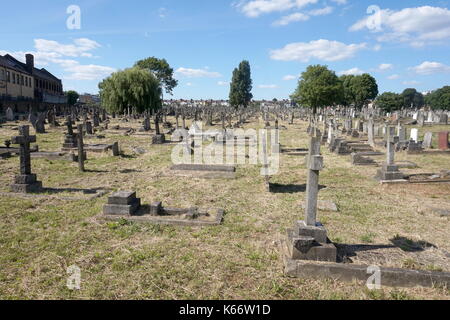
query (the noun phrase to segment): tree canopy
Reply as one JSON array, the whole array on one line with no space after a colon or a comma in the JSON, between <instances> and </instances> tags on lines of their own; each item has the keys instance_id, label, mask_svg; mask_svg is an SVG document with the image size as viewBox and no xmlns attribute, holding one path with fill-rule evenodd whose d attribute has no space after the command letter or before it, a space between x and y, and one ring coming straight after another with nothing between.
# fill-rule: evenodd
<instances>
[{"instance_id":1,"label":"tree canopy","mask_svg":"<svg viewBox=\"0 0 450 320\"><path fill-rule=\"evenodd\" d=\"M165 90L167 94L173 94L173 89L178 85L178 81L175 79L173 77L174 70L173 70L165 59L159 59L154 57L150 57L136 62L134 66L143 69L145 69L153 73L156 78L158 79Z\"/></svg>"},{"instance_id":2,"label":"tree canopy","mask_svg":"<svg viewBox=\"0 0 450 320\"><path fill-rule=\"evenodd\" d=\"M109 77L103 80L99 85L101 99L103 107L110 112L122 112L129 107L135 107L137 112L141 113L147 110L153 112L161 108L162 104L162 98L161 100L162 91L159 80L152 73L142 69L136 68L131 68L116 72Z\"/></svg>"},{"instance_id":3,"label":"tree canopy","mask_svg":"<svg viewBox=\"0 0 450 320\"><path fill-rule=\"evenodd\" d=\"M352 82L355 77L354 75L343 75L339 78L342 83L343 87L343 91L342 100L341 104L347 107L355 103L355 98L352 87Z\"/></svg>"},{"instance_id":4,"label":"tree canopy","mask_svg":"<svg viewBox=\"0 0 450 320\"><path fill-rule=\"evenodd\" d=\"M238 68L234 69L231 82L230 89L229 99L231 106L235 107L242 106L247 107L251 101L253 97L252 92L251 94L252 88L251 69L248 61L244 60L239 64Z\"/></svg>"},{"instance_id":5,"label":"tree canopy","mask_svg":"<svg viewBox=\"0 0 450 320\"><path fill-rule=\"evenodd\" d=\"M450 110L450 86L445 86L441 88L430 93L425 96L425 103L433 109L437 109Z\"/></svg>"},{"instance_id":6,"label":"tree canopy","mask_svg":"<svg viewBox=\"0 0 450 320\"><path fill-rule=\"evenodd\" d=\"M66 93L68 100L68 105L72 106L76 104L79 98L79 94L75 91L73 90L69 90L71 91L67 91Z\"/></svg>"},{"instance_id":7,"label":"tree canopy","mask_svg":"<svg viewBox=\"0 0 450 320\"><path fill-rule=\"evenodd\" d=\"M327 66L319 65L311 65L302 74L296 90L290 97L298 104L312 108L315 115L317 108L334 105L340 103L343 99L343 84L336 75L334 71L329 70Z\"/></svg>"},{"instance_id":8,"label":"tree canopy","mask_svg":"<svg viewBox=\"0 0 450 320\"><path fill-rule=\"evenodd\" d=\"M391 112L394 111L399 110L403 107L404 103L404 100L402 95L396 93L390 92L385 92L376 98L375 103L375 105L380 108L387 112Z\"/></svg>"},{"instance_id":9,"label":"tree canopy","mask_svg":"<svg viewBox=\"0 0 450 320\"><path fill-rule=\"evenodd\" d=\"M404 102L404 107L409 108L421 108L424 104L424 98L422 94L415 89L413 88L408 88L406 89L405 89L401 95L402 95Z\"/></svg>"},{"instance_id":10,"label":"tree canopy","mask_svg":"<svg viewBox=\"0 0 450 320\"><path fill-rule=\"evenodd\" d=\"M374 77L366 73L365 74L354 76L351 81L351 87L352 93L354 97L354 106L360 109L369 103L369 101L375 99L378 95L379 92L377 83Z\"/></svg>"}]
</instances>

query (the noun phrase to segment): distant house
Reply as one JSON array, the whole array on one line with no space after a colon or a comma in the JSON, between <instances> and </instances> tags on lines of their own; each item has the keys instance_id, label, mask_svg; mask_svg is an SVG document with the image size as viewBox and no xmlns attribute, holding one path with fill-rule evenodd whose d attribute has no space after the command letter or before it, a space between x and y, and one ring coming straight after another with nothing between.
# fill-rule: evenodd
<instances>
[{"instance_id":1,"label":"distant house","mask_svg":"<svg viewBox=\"0 0 450 320\"><path fill-rule=\"evenodd\" d=\"M43 68L39 69L34 66L34 56L31 54L25 54L26 63L21 62L8 54L3 56L0 55L0 97L7 100L9 99L18 101L27 100L33 100L37 102L51 103L55 104L66 103L67 99L64 95L62 81Z\"/></svg>"}]
</instances>

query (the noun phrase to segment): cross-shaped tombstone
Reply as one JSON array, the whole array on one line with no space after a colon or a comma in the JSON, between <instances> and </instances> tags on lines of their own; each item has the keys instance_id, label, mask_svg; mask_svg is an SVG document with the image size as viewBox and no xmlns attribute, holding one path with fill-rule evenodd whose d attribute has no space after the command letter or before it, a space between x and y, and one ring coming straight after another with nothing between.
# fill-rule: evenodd
<instances>
[{"instance_id":1,"label":"cross-shaped tombstone","mask_svg":"<svg viewBox=\"0 0 450 320\"><path fill-rule=\"evenodd\" d=\"M84 162L85 158L84 155L84 151L83 132L83 124L82 126L81 124L77 126L78 132L77 138L78 152L78 159L79 169L82 173L83 172L85 171Z\"/></svg>"},{"instance_id":2,"label":"cross-shaped tombstone","mask_svg":"<svg viewBox=\"0 0 450 320\"><path fill-rule=\"evenodd\" d=\"M24 193L37 192L41 191L42 187L42 183L36 180L36 175L32 174L31 171L30 143L36 142L36 136L29 136L29 126L19 126L19 136L12 137L11 142L14 144L20 144L20 175L15 176L15 184L11 185L11 190L14 192Z\"/></svg>"},{"instance_id":3,"label":"cross-shaped tombstone","mask_svg":"<svg viewBox=\"0 0 450 320\"><path fill-rule=\"evenodd\" d=\"M23 175L27 175L31 174L31 165L30 148L30 144L36 142L36 136L29 136L29 126L19 126L19 136L12 137L12 144L20 144L20 173Z\"/></svg>"},{"instance_id":4,"label":"cross-shaped tombstone","mask_svg":"<svg viewBox=\"0 0 450 320\"><path fill-rule=\"evenodd\" d=\"M306 210L305 214L306 218L305 220L307 226L316 226L317 204L318 195L319 189L319 171L323 169L323 158L320 154L321 138L320 130L316 129L313 133L310 138L310 147L307 164L308 168L307 186L306 193Z\"/></svg>"}]
</instances>

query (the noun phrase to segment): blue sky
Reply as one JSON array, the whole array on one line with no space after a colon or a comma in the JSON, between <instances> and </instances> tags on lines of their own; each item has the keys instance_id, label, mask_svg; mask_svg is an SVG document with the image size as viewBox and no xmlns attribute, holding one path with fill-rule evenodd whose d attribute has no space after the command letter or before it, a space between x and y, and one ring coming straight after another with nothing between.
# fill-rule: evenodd
<instances>
[{"instance_id":1,"label":"blue sky","mask_svg":"<svg viewBox=\"0 0 450 320\"><path fill-rule=\"evenodd\" d=\"M66 90L73 89L79 92L97 93L99 81L114 71L132 66L136 60L151 56L165 58L175 70L179 85L174 91L174 98L197 99L227 99L232 72L242 59L249 60L252 68L253 94L256 99L287 98L295 89L299 75L311 64L325 64L339 74L368 72L377 79L381 92L388 91L400 92L407 87L414 87L421 91L427 91L450 84L450 1L439 1L283 0L228 1L224 0L133 0L125 1L97 0L79 1L47 0L33 1L29 0L18 3L9 1L2 3L2 26L0 30L0 54L10 53L23 60L26 52L34 52L37 66L46 68L62 80ZM66 10L71 4L80 7L81 29L69 29L66 23L70 15Z\"/></svg>"}]
</instances>

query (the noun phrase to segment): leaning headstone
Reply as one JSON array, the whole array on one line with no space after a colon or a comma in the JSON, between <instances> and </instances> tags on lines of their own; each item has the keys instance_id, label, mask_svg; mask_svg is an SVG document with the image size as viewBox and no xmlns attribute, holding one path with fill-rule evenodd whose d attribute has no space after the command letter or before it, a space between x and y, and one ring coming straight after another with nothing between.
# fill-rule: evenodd
<instances>
[{"instance_id":1,"label":"leaning headstone","mask_svg":"<svg viewBox=\"0 0 450 320\"><path fill-rule=\"evenodd\" d=\"M11 191L18 193L36 193L42 191L42 182L37 181L36 175L31 173L31 164L30 147L30 143L36 142L36 136L29 136L29 126L19 126L19 136L15 136L11 140L13 144L20 144L20 175L15 176L15 183L11 185Z\"/></svg>"}]
</instances>

